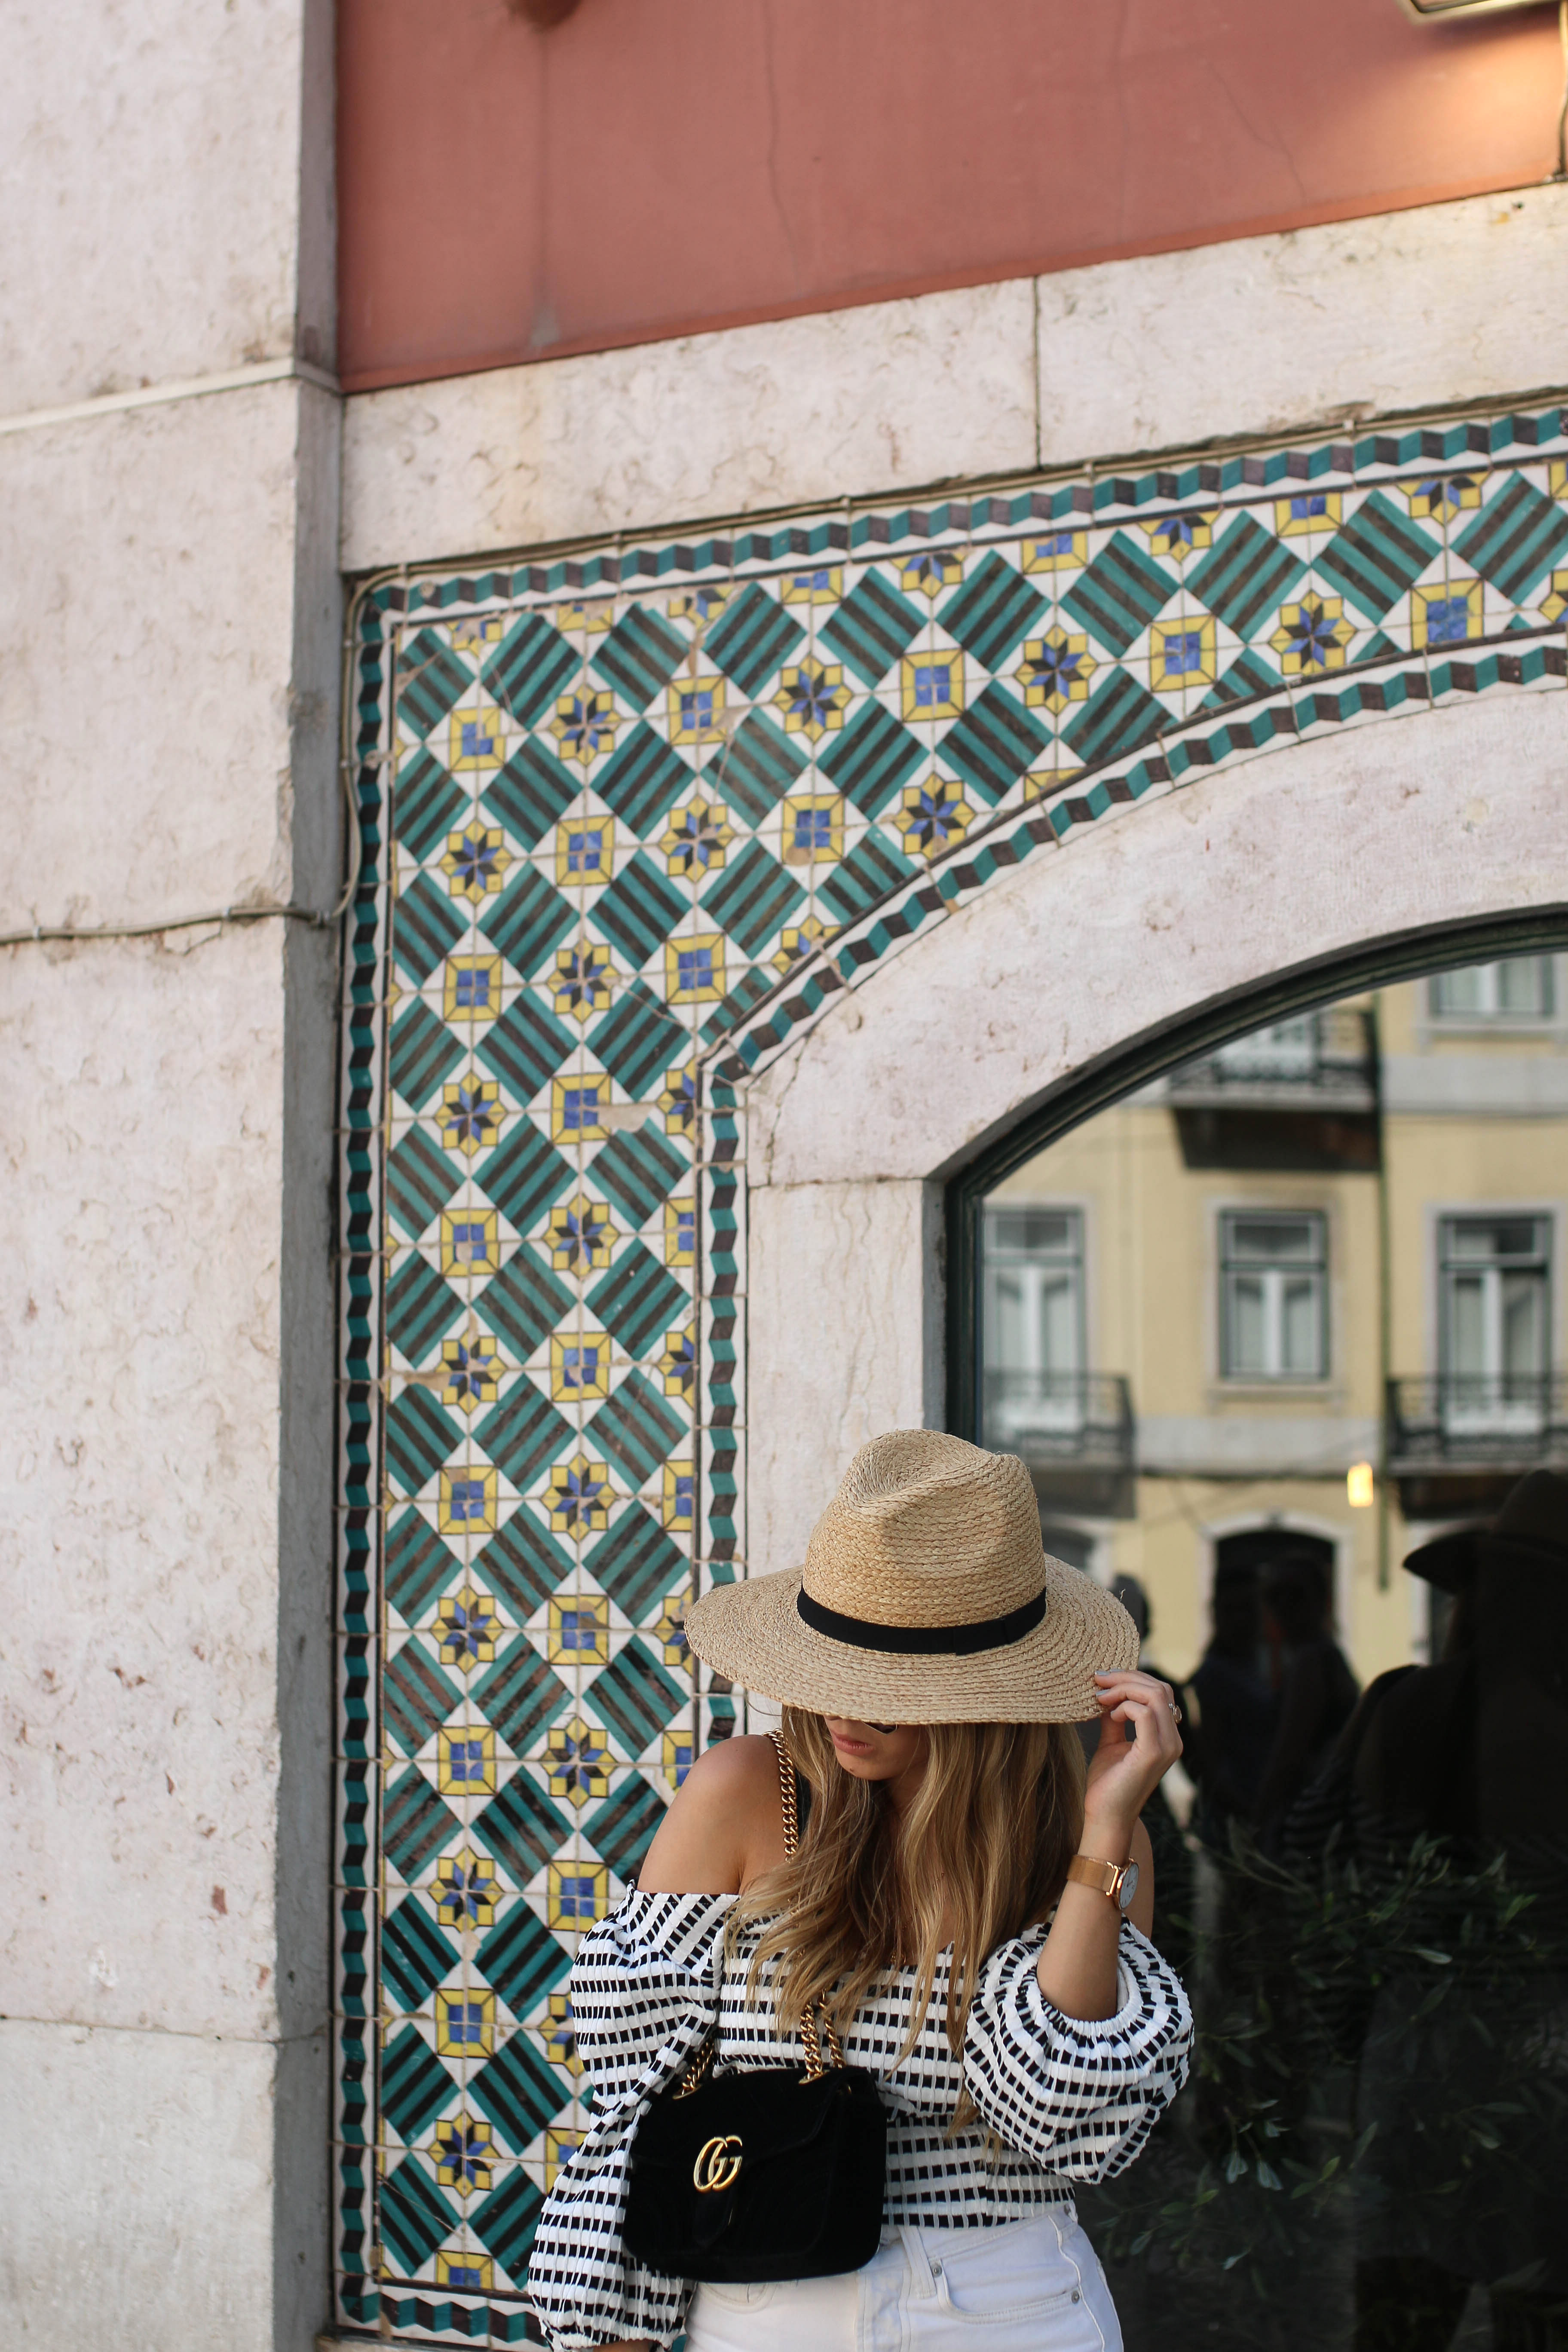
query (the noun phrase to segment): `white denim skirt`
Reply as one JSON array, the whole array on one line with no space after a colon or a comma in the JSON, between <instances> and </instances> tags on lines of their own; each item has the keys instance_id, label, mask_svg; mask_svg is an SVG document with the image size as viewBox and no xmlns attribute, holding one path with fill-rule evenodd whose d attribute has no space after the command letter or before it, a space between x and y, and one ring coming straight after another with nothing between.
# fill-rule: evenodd
<instances>
[{"instance_id":1,"label":"white denim skirt","mask_svg":"<svg viewBox=\"0 0 1568 2352\"><path fill-rule=\"evenodd\" d=\"M1121 2352L1121 2331L1104 2273L1069 2204L998 2227L946 2230L904 2225L887 2229L878 2254L858 2273L796 2282L731 2286L703 2284L694 2293L687 2321L687 2352L959 2352L984 2346L991 2352Z\"/></svg>"}]
</instances>

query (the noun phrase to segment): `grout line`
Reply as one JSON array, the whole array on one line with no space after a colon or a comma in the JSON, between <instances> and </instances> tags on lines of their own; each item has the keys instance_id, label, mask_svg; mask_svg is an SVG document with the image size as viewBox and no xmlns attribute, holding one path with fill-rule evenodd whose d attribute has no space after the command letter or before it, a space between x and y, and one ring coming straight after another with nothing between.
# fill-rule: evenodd
<instances>
[{"instance_id":1,"label":"grout line","mask_svg":"<svg viewBox=\"0 0 1568 2352\"><path fill-rule=\"evenodd\" d=\"M1037 275L1031 281L1033 334L1033 366L1035 466L1039 468L1042 463L1043 437L1043 395L1042 392L1040 332L1041 310L1040 280Z\"/></svg>"},{"instance_id":2,"label":"grout line","mask_svg":"<svg viewBox=\"0 0 1568 2352\"><path fill-rule=\"evenodd\" d=\"M139 409L277 382L298 379L341 397L341 388L335 376L307 361L289 356L249 363L232 370L88 398L78 402L0 416L0 436Z\"/></svg>"}]
</instances>

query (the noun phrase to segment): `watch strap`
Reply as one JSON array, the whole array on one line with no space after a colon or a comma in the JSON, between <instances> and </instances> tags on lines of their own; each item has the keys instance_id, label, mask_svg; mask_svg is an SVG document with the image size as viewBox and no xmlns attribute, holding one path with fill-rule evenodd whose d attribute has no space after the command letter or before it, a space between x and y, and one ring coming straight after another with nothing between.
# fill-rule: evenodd
<instances>
[{"instance_id":1,"label":"watch strap","mask_svg":"<svg viewBox=\"0 0 1568 2352\"><path fill-rule=\"evenodd\" d=\"M1088 1885L1114 1902L1118 1899L1121 1882L1127 1867L1126 1863L1115 1864L1079 1853L1068 1864L1066 1875L1068 1881Z\"/></svg>"}]
</instances>

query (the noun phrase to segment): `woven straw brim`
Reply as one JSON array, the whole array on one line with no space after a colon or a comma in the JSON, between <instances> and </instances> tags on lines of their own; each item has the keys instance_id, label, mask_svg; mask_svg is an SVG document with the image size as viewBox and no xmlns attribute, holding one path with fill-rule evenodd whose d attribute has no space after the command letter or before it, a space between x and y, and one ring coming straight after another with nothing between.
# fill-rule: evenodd
<instances>
[{"instance_id":1,"label":"woven straw brim","mask_svg":"<svg viewBox=\"0 0 1568 2352\"><path fill-rule=\"evenodd\" d=\"M839 1642L807 1626L795 1609L804 1577L798 1570L712 1589L689 1610L685 1630L692 1651L716 1671L750 1692L818 1714L911 1724L944 1722L1084 1722L1098 1718L1094 1673L1136 1668L1140 1637L1126 1610L1087 1575L1047 1556L1044 1561L1048 1604L1042 1624L1017 1643L965 1655L880 1652Z\"/></svg>"}]
</instances>

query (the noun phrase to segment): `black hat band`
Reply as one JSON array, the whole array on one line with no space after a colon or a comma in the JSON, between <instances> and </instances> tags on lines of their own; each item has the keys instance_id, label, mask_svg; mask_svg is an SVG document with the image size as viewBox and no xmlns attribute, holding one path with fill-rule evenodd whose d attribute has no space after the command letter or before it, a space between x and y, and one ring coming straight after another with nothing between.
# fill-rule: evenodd
<instances>
[{"instance_id":1,"label":"black hat band","mask_svg":"<svg viewBox=\"0 0 1568 2352\"><path fill-rule=\"evenodd\" d=\"M1022 1640L1044 1621L1047 1603L1047 1589L1006 1614L983 1621L935 1626L900 1626L863 1620L831 1610L812 1599L802 1587L795 1602L798 1615L810 1629L839 1642L863 1649L891 1654L963 1655L1005 1646Z\"/></svg>"}]
</instances>

